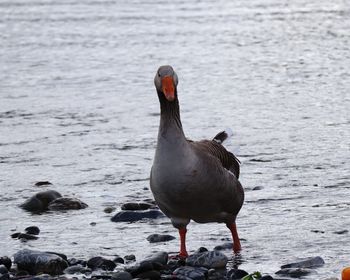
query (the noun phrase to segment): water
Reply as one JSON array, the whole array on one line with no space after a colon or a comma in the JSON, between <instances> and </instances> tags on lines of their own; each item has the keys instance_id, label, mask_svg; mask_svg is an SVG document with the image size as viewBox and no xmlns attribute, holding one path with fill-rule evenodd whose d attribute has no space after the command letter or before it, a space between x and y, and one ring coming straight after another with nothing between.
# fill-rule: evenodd
<instances>
[{"instance_id":1,"label":"water","mask_svg":"<svg viewBox=\"0 0 350 280\"><path fill-rule=\"evenodd\" d=\"M301 257L321 255L327 264L305 279L338 276L343 267L349 265L350 234L334 234L339 230L350 229L350 204L349 200L350 176L350 115L350 74L350 9L346 1L261 1L104 1L92 0L86 1L0 0L0 7L0 174L0 241L1 255L11 255L23 247L59 251L71 257L111 256L134 253L139 259L156 250L178 251L178 240L164 244L149 245L145 238L152 233L176 233L167 219L130 224L117 224L110 221L111 214L103 213L105 206L119 206L125 202L151 198L148 179L154 153L159 119L159 106L152 79L159 65L172 64L179 75L179 92L183 124L187 136L193 139L210 138L226 126L234 130L233 140L226 145L242 160L241 181L246 190L246 200L237 221L243 248L241 268L250 271L258 270L273 274L281 265ZM48 180L55 184L52 188L65 195L78 197L89 205L87 209L74 212L31 215L16 206L35 193L46 188L32 186L38 180ZM211 249L231 236L224 225L214 224L201 225L190 223L187 247L192 251L201 246ZM24 243L10 238L10 234L35 224L41 228L40 240ZM263 189L253 191L258 185Z\"/></svg>"}]
</instances>

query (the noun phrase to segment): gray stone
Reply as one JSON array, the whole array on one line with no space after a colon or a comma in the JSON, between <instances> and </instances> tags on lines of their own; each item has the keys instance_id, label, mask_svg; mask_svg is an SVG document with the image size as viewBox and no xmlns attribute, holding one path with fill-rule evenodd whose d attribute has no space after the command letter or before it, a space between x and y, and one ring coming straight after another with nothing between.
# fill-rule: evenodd
<instances>
[{"instance_id":1,"label":"gray stone","mask_svg":"<svg viewBox=\"0 0 350 280\"><path fill-rule=\"evenodd\" d=\"M281 269L288 268L314 268L323 266L325 263L323 259L319 256L315 257L313 257L301 259L300 261L284 265L281 266Z\"/></svg>"},{"instance_id":2,"label":"gray stone","mask_svg":"<svg viewBox=\"0 0 350 280\"><path fill-rule=\"evenodd\" d=\"M90 273L93 271L89 268L87 268L79 264L75 265L74 265L67 268L63 271L65 275L66 274L81 274Z\"/></svg>"},{"instance_id":3,"label":"gray stone","mask_svg":"<svg viewBox=\"0 0 350 280\"><path fill-rule=\"evenodd\" d=\"M5 256L4 257L0 257L0 264L6 265L5 266L9 271L12 265L12 263L11 259Z\"/></svg>"},{"instance_id":4,"label":"gray stone","mask_svg":"<svg viewBox=\"0 0 350 280\"><path fill-rule=\"evenodd\" d=\"M224 254L219 251L207 251L209 252L205 252L191 255L186 259L186 264L190 266L198 267L215 268L224 268L228 262L228 258Z\"/></svg>"},{"instance_id":5,"label":"gray stone","mask_svg":"<svg viewBox=\"0 0 350 280\"><path fill-rule=\"evenodd\" d=\"M115 208L117 207L109 206L105 208L104 211L104 212L108 214L113 212L117 209Z\"/></svg>"},{"instance_id":6,"label":"gray stone","mask_svg":"<svg viewBox=\"0 0 350 280\"><path fill-rule=\"evenodd\" d=\"M141 263L141 264L145 262L155 263L159 263L163 265L166 265L168 260L168 253L166 252L161 252L163 251L159 252L158 252L150 256L146 257Z\"/></svg>"},{"instance_id":7,"label":"gray stone","mask_svg":"<svg viewBox=\"0 0 350 280\"><path fill-rule=\"evenodd\" d=\"M173 273L174 275L179 276L186 277L185 279L187 278L195 280L205 280L207 277L208 273L208 269L207 269L203 267L198 267L184 266L176 269ZM180 278L180 277L178 278L183 279L185 278Z\"/></svg>"},{"instance_id":8,"label":"gray stone","mask_svg":"<svg viewBox=\"0 0 350 280\"><path fill-rule=\"evenodd\" d=\"M176 239L174 238L176 237L169 235L153 234L152 234L148 236L147 239L150 243L164 242L168 241Z\"/></svg>"},{"instance_id":9,"label":"gray stone","mask_svg":"<svg viewBox=\"0 0 350 280\"><path fill-rule=\"evenodd\" d=\"M127 272L117 272L113 274L111 280L131 280L133 278L131 274Z\"/></svg>"},{"instance_id":10,"label":"gray stone","mask_svg":"<svg viewBox=\"0 0 350 280\"><path fill-rule=\"evenodd\" d=\"M275 273L279 275L287 276L295 278L297 278L308 275L316 271L306 268L284 268L280 270Z\"/></svg>"},{"instance_id":11,"label":"gray stone","mask_svg":"<svg viewBox=\"0 0 350 280\"><path fill-rule=\"evenodd\" d=\"M164 214L158 210L152 209L153 210L139 211L128 211L130 210L118 212L110 219L114 222L132 222L139 221L145 219L156 219L162 217L164 217Z\"/></svg>"},{"instance_id":12,"label":"gray stone","mask_svg":"<svg viewBox=\"0 0 350 280\"><path fill-rule=\"evenodd\" d=\"M232 250L233 247L233 243L231 242L227 242L229 243L225 243L221 245L216 246L215 248L214 246L214 250L219 250L217 251L224 250Z\"/></svg>"},{"instance_id":13,"label":"gray stone","mask_svg":"<svg viewBox=\"0 0 350 280\"><path fill-rule=\"evenodd\" d=\"M132 203L126 203L122 205L121 209L124 210L129 210L133 211L142 210L146 210L152 208L156 207L155 206L151 204L147 203L136 203L130 202Z\"/></svg>"},{"instance_id":14,"label":"gray stone","mask_svg":"<svg viewBox=\"0 0 350 280\"><path fill-rule=\"evenodd\" d=\"M68 263L64 259L59 256L55 254L25 249L17 252L14 256L14 263L16 263L19 270L23 270L27 271L31 274L47 273L51 275L55 275L62 274L63 270L68 267Z\"/></svg>"},{"instance_id":15,"label":"gray stone","mask_svg":"<svg viewBox=\"0 0 350 280\"><path fill-rule=\"evenodd\" d=\"M28 211L33 212L42 212L48 210L48 205L53 201L58 198L62 197L61 194L55 191L51 190L47 190L47 191L40 192L28 199L22 204L21 203L20 207Z\"/></svg>"},{"instance_id":16,"label":"gray stone","mask_svg":"<svg viewBox=\"0 0 350 280\"><path fill-rule=\"evenodd\" d=\"M38 235L40 233L40 229L36 226L31 226L26 228L25 227L25 232L28 234L34 235Z\"/></svg>"},{"instance_id":17,"label":"gray stone","mask_svg":"<svg viewBox=\"0 0 350 280\"><path fill-rule=\"evenodd\" d=\"M61 197L56 199L50 203L49 202L48 208L49 210L53 210L57 211L62 210L75 210L84 209L88 207L89 206L85 203L76 198Z\"/></svg>"},{"instance_id":18,"label":"gray stone","mask_svg":"<svg viewBox=\"0 0 350 280\"><path fill-rule=\"evenodd\" d=\"M113 261L106 259L102 257L94 257L90 259L89 259L87 263L87 266L93 270L98 269L106 270L108 271L112 271L115 269L116 265Z\"/></svg>"}]
</instances>

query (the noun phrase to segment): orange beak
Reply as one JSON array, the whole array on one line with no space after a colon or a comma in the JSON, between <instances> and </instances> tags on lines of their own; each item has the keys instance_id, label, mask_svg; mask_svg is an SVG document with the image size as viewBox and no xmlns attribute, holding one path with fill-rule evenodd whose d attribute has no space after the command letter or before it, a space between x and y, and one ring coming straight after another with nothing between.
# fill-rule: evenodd
<instances>
[{"instance_id":1,"label":"orange beak","mask_svg":"<svg viewBox=\"0 0 350 280\"><path fill-rule=\"evenodd\" d=\"M173 79L171 76L164 76L166 77L162 78L162 92L163 92L165 96L168 101L174 101L175 97L175 91Z\"/></svg>"}]
</instances>

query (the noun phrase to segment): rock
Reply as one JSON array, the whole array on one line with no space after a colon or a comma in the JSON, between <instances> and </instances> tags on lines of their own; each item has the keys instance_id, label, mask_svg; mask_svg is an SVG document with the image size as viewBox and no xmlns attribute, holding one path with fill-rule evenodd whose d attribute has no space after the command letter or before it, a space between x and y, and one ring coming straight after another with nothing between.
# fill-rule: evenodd
<instances>
[{"instance_id":1,"label":"rock","mask_svg":"<svg viewBox=\"0 0 350 280\"><path fill-rule=\"evenodd\" d=\"M45 251L45 253L52 254L56 255L60 257L66 261L68 264L68 259L66 255L65 254L49 251Z\"/></svg>"},{"instance_id":2,"label":"rock","mask_svg":"<svg viewBox=\"0 0 350 280\"><path fill-rule=\"evenodd\" d=\"M154 205L147 203L136 203L130 202L132 203L126 203L121 206L121 209L124 210L136 211L139 210L146 210L152 208L154 208Z\"/></svg>"},{"instance_id":3,"label":"rock","mask_svg":"<svg viewBox=\"0 0 350 280\"><path fill-rule=\"evenodd\" d=\"M38 187L41 186L53 185L52 184L52 183L48 181L39 181L34 184L34 185Z\"/></svg>"},{"instance_id":4,"label":"rock","mask_svg":"<svg viewBox=\"0 0 350 280\"><path fill-rule=\"evenodd\" d=\"M131 274L127 272L116 272L118 273L114 273L112 276L111 280L131 280L133 278Z\"/></svg>"},{"instance_id":5,"label":"rock","mask_svg":"<svg viewBox=\"0 0 350 280\"><path fill-rule=\"evenodd\" d=\"M143 219L156 219L162 217L164 217L164 214L158 210L152 209L154 210L140 211L132 211L126 210L128 211L122 211L114 215L111 219L114 222L132 222L139 221Z\"/></svg>"},{"instance_id":6,"label":"rock","mask_svg":"<svg viewBox=\"0 0 350 280\"><path fill-rule=\"evenodd\" d=\"M186 260L186 264L190 266L198 267L215 268L224 268L228 262L228 258L224 254L219 251L209 251L207 252L190 255Z\"/></svg>"},{"instance_id":7,"label":"rock","mask_svg":"<svg viewBox=\"0 0 350 280\"><path fill-rule=\"evenodd\" d=\"M4 257L0 257L0 265L4 265L9 271L11 269L12 263L11 259L6 256L2 256Z\"/></svg>"},{"instance_id":8,"label":"rock","mask_svg":"<svg viewBox=\"0 0 350 280\"><path fill-rule=\"evenodd\" d=\"M156 280L162 279L161 278L161 276L160 272L159 272L155 270L152 270L148 271L138 274L136 277L143 279Z\"/></svg>"},{"instance_id":9,"label":"rock","mask_svg":"<svg viewBox=\"0 0 350 280\"><path fill-rule=\"evenodd\" d=\"M145 262L155 263L159 263L163 265L166 265L168 260L168 253L166 252L158 252L150 256L146 257L146 259L141 262L141 264Z\"/></svg>"},{"instance_id":10,"label":"rock","mask_svg":"<svg viewBox=\"0 0 350 280\"><path fill-rule=\"evenodd\" d=\"M128 255L124 256L124 258L127 262L136 261L136 259L135 255L131 254L132 255Z\"/></svg>"},{"instance_id":11,"label":"rock","mask_svg":"<svg viewBox=\"0 0 350 280\"><path fill-rule=\"evenodd\" d=\"M38 235L40 233L40 229L36 226L31 226L26 228L25 227L25 232L28 234L34 235Z\"/></svg>"},{"instance_id":12,"label":"rock","mask_svg":"<svg viewBox=\"0 0 350 280\"><path fill-rule=\"evenodd\" d=\"M48 209L51 210L56 210L54 211L63 210L77 210L87 208L88 206L87 204L83 202L76 198L61 197L56 199L50 203L49 202Z\"/></svg>"},{"instance_id":13,"label":"rock","mask_svg":"<svg viewBox=\"0 0 350 280\"><path fill-rule=\"evenodd\" d=\"M338 230L340 231L336 231L333 233L341 235L342 234L348 233L350 231L348 230Z\"/></svg>"},{"instance_id":14,"label":"rock","mask_svg":"<svg viewBox=\"0 0 350 280\"><path fill-rule=\"evenodd\" d=\"M130 273L133 277L135 277L140 274L144 272L153 270L153 266L151 262L144 262L137 265L130 267L126 268L126 271Z\"/></svg>"},{"instance_id":15,"label":"rock","mask_svg":"<svg viewBox=\"0 0 350 280\"><path fill-rule=\"evenodd\" d=\"M69 266L80 265L85 267L87 264L88 263L84 260L81 260L73 258L71 258L67 260L69 264Z\"/></svg>"},{"instance_id":16,"label":"rock","mask_svg":"<svg viewBox=\"0 0 350 280\"><path fill-rule=\"evenodd\" d=\"M281 266L281 269L288 268L314 268L323 266L325 263L323 259L321 257L317 256L318 257L313 257L302 259L301 260L297 262L284 265Z\"/></svg>"},{"instance_id":17,"label":"rock","mask_svg":"<svg viewBox=\"0 0 350 280\"><path fill-rule=\"evenodd\" d=\"M221 245L216 246L215 248L214 246L214 250L219 250L217 251L224 250L232 250L233 247L233 243L231 242L227 242L229 243L225 243Z\"/></svg>"},{"instance_id":18,"label":"rock","mask_svg":"<svg viewBox=\"0 0 350 280\"><path fill-rule=\"evenodd\" d=\"M125 262L123 258L119 256L116 256L113 260L113 262L117 263L124 264Z\"/></svg>"},{"instance_id":19,"label":"rock","mask_svg":"<svg viewBox=\"0 0 350 280\"><path fill-rule=\"evenodd\" d=\"M249 274L245 271L240 269L232 269L228 271L226 275L229 280L241 279L242 278L247 275Z\"/></svg>"},{"instance_id":20,"label":"rock","mask_svg":"<svg viewBox=\"0 0 350 280\"><path fill-rule=\"evenodd\" d=\"M55 275L62 274L63 270L68 267L68 263L58 255L49 253L31 250L24 249L17 252L14 256L14 263L16 263L19 270L23 270L27 271L31 274L47 273L51 275Z\"/></svg>"},{"instance_id":21,"label":"rock","mask_svg":"<svg viewBox=\"0 0 350 280\"><path fill-rule=\"evenodd\" d=\"M64 274L79 274L77 273L81 274L90 273L93 271L89 268L87 268L79 264L75 265L69 267L64 270Z\"/></svg>"},{"instance_id":22,"label":"rock","mask_svg":"<svg viewBox=\"0 0 350 280\"><path fill-rule=\"evenodd\" d=\"M8 272L8 270L5 265L1 264L0 267L0 275L3 274L9 273Z\"/></svg>"},{"instance_id":23,"label":"rock","mask_svg":"<svg viewBox=\"0 0 350 280\"><path fill-rule=\"evenodd\" d=\"M306 268L285 268L276 272L276 274L280 275L287 276L295 278L299 278L303 276L309 275L309 274L314 272L314 270Z\"/></svg>"},{"instance_id":24,"label":"rock","mask_svg":"<svg viewBox=\"0 0 350 280\"><path fill-rule=\"evenodd\" d=\"M210 251L208 249L204 247L201 247L197 249L194 253L195 254L206 252Z\"/></svg>"},{"instance_id":25,"label":"rock","mask_svg":"<svg viewBox=\"0 0 350 280\"><path fill-rule=\"evenodd\" d=\"M110 207L106 207L104 210L104 212L108 214L114 212L116 209L116 207L108 206Z\"/></svg>"},{"instance_id":26,"label":"rock","mask_svg":"<svg viewBox=\"0 0 350 280\"><path fill-rule=\"evenodd\" d=\"M188 279L199 280L203 280L207 279L208 271L208 269L201 267L196 267L186 266L182 266L184 267L177 268L173 273L174 275L179 276L187 277Z\"/></svg>"},{"instance_id":27,"label":"rock","mask_svg":"<svg viewBox=\"0 0 350 280\"><path fill-rule=\"evenodd\" d=\"M269 275L265 275L263 276L258 280L273 280L275 279L271 276Z\"/></svg>"},{"instance_id":28,"label":"rock","mask_svg":"<svg viewBox=\"0 0 350 280\"><path fill-rule=\"evenodd\" d=\"M48 210L48 205L53 201L58 198L62 197L60 193L57 192L52 190L48 190L48 191L39 192L30 198L26 200L23 204L20 205L20 207L30 212L39 213Z\"/></svg>"},{"instance_id":29,"label":"rock","mask_svg":"<svg viewBox=\"0 0 350 280\"><path fill-rule=\"evenodd\" d=\"M87 266L93 270L98 269L106 270L108 271L112 271L115 269L116 265L113 261L106 259L102 257L94 257L90 259L89 259L87 263Z\"/></svg>"},{"instance_id":30,"label":"rock","mask_svg":"<svg viewBox=\"0 0 350 280\"><path fill-rule=\"evenodd\" d=\"M23 240L36 240L40 237L37 236L25 233L20 233L17 238Z\"/></svg>"},{"instance_id":31,"label":"rock","mask_svg":"<svg viewBox=\"0 0 350 280\"><path fill-rule=\"evenodd\" d=\"M9 280L10 278L10 277L9 273L1 274L0 272L0 280Z\"/></svg>"},{"instance_id":32,"label":"rock","mask_svg":"<svg viewBox=\"0 0 350 280\"><path fill-rule=\"evenodd\" d=\"M254 191L261 190L264 188L261 186L257 186L252 189Z\"/></svg>"},{"instance_id":33,"label":"rock","mask_svg":"<svg viewBox=\"0 0 350 280\"><path fill-rule=\"evenodd\" d=\"M148 236L147 239L150 243L164 242L169 241L175 239L175 237L170 235L153 234L152 234Z\"/></svg>"}]
</instances>

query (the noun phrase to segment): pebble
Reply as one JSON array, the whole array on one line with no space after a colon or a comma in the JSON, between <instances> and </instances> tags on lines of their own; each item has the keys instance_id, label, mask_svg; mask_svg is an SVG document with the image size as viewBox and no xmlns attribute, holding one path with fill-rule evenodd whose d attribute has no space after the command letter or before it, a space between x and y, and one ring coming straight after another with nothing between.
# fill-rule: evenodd
<instances>
[{"instance_id":1,"label":"pebble","mask_svg":"<svg viewBox=\"0 0 350 280\"><path fill-rule=\"evenodd\" d=\"M281 269L288 268L314 268L323 266L325 263L323 259L319 256L315 257L313 257L301 259L300 261L284 265L281 266Z\"/></svg>"},{"instance_id":2,"label":"pebble","mask_svg":"<svg viewBox=\"0 0 350 280\"><path fill-rule=\"evenodd\" d=\"M198 267L215 268L224 268L228 262L228 258L224 254L219 251L209 251L207 252L194 254L189 256L186 260L186 264L190 266Z\"/></svg>"},{"instance_id":3,"label":"pebble","mask_svg":"<svg viewBox=\"0 0 350 280\"><path fill-rule=\"evenodd\" d=\"M233 243L231 242L227 242L229 243L225 243L221 245L219 245L215 247L214 246L214 250L219 250L217 251L224 250L230 250L228 249L232 250L233 246Z\"/></svg>"},{"instance_id":4,"label":"pebble","mask_svg":"<svg viewBox=\"0 0 350 280\"><path fill-rule=\"evenodd\" d=\"M199 280L203 280L207 279L208 271L209 270L203 267L198 267L184 266L179 268L178 268L174 271L174 275L178 276L182 276L188 278L188 279ZM182 279L184 278L179 278Z\"/></svg>"},{"instance_id":5,"label":"pebble","mask_svg":"<svg viewBox=\"0 0 350 280\"><path fill-rule=\"evenodd\" d=\"M4 265L9 271L11 269L12 263L11 259L6 256L2 256L4 257L0 257L0 265Z\"/></svg>"},{"instance_id":6,"label":"pebble","mask_svg":"<svg viewBox=\"0 0 350 280\"><path fill-rule=\"evenodd\" d=\"M79 273L83 274L90 273L93 271L89 268L87 268L79 264L75 265L74 265L67 268L63 271L66 274L81 274Z\"/></svg>"},{"instance_id":7,"label":"pebble","mask_svg":"<svg viewBox=\"0 0 350 280\"><path fill-rule=\"evenodd\" d=\"M48 181L39 181L34 184L34 185L38 187L41 186L52 185L52 183Z\"/></svg>"},{"instance_id":8,"label":"pebble","mask_svg":"<svg viewBox=\"0 0 350 280\"><path fill-rule=\"evenodd\" d=\"M114 257L113 262L117 263L124 264L125 262L123 258L119 256L115 256L115 259Z\"/></svg>"},{"instance_id":9,"label":"pebble","mask_svg":"<svg viewBox=\"0 0 350 280\"><path fill-rule=\"evenodd\" d=\"M164 214L158 210L152 209L153 210L139 211L132 211L128 210L119 212L110 219L114 222L132 222L139 221L143 219L156 219L162 217L164 217Z\"/></svg>"},{"instance_id":10,"label":"pebble","mask_svg":"<svg viewBox=\"0 0 350 280\"><path fill-rule=\"evenodd\" d=\"M69 266L80 265L84 266L84 268L87 264L87 261L74 258L71 258L67 260L69 264Z\"/></svg>"},{"instance_id":11,"label":"pebble","mask_svg":"<svg viewBox=\"0 0 350 280\"><path fill-rule=\"evenodd\" d=\"M47 191L40 192L28 199L22 204L21 203L20 207L30 212L38 213L48 210L48 205L53 201L58 198L62 197L63 196L59 193L55 191L51 190L47 190Z\"/></svg>"},{"instance_id":12,"label":"pebble","mask_svg":"<svg viewBox=\"0 0 350 280\"><path fill-rule=\"evenodd\" d=\"M57 211L62 210L75 210L84 209L88 207L89 206L85 203L76 198L62 197L60 198L58 198L53 201L49 203L48 208L49 210L53 210Z\"/></svg>"},{"instance_id":13,"label":"pebble","mask_svg":"<svg viewBox=\"0 0 350 280\"><path fill-rule=\"evenodd\" d=\"M63 270L68 267L68 263L62 258L56 254L31 250L27 249L24 249L17 252L14 256L14 263L16 263L19 270L23 270L27 271L32 274L47 273L51 275L55 275L62 274Z\"/></svg>"},{"instance_id":14,"label":"pebble","mask_svg":"<svg viewBox=\"0 0 350 280\"><path fill-rule=\"evenodd\" d=\"M147 239L150 243L164 242L168 241L176 239L175 238L175 237L171 235L152 234L148 236Z\"/></svg>"},{"instance_id":15,"label":"pebble","mask_svg":"<svg viewBox=\"0 0 350 280\"><path fill-rule=\"evenodd\" d=\"M112 271L115 269L116 265L113 261L106 259L102 257L94 257L90 259L89 259L87 263L87 266L93 270L98 269L106 270L108 271Z\"/></svg>"},{"instance_id":16,"label":"pebble","mask_svg":"<svg viewBox=\"0 0 350 280\"><path fill-rule=\"evenodd\" d=\"M309 275L309 274L314 272L314 270L306 268L285 268L276 272L276 274L280 275L287 276L294 278L299 278L303 276Z\"/></svg>"},{"instance_id":17,"label":"pebble","mask_svg":"<svg viewBox=\"0 0 350 280\"><path fill-rule=\"evenodd\" d=\"M104 210L104 212L108 214L114 212L116 209L116 207L108 206L110 207L106 207Z\"/></svg>"},{"instance_id":18,"label":"pebble","mask_svg":"<svg viewBox=\"0 0 350 280\"><path fill-rule=\"evenodd\" d=\"M338 234L340 234L338 235L344 234L349 232L349 230L339 230L341 231L336 231L333 233Z\"/></svg>"},{"instance_id":19,"label":"pebble","mask_svg":"<svg viewBox=\"0 0 350 280\"><path fill-rule=\"evenodd\" d=\"M130 273L126 272L117 272L112 275L111 280L129 280L133 279L132 275Z\"/></svg>"},{"instance_id":20,"label":"pebble","mask_svg":"<svg viewBox=\"0 0 350 280\"><path fill-rule=\"evenodd\" d=\"M136 261L136 256L132 254L130 255L128 255L124 256L124 258L127 262Z\"/></svg>"},{"instance_id":21,"label":"pebble","mask_svg":"<svg viewBox=\"0 0 350 280\"><path fill-rule=\"evenodd\" d=\"M124 210L136 211L139 210L146 210L152 208L154 208L154 205L147 203L139 203L129 202L131 203L126 203L121 206L121 209Z\"/></svg>"},{"instance_id":22,"label":"pebble","mask_svg":"<svg viewBox=\"0 0 350 280\"><path fill-rule=\"evenodd\" d=\"M28 234L34 235L38 235L40 233L40 229L36 226L31 226L26 228L25 227L25 232Z\"/></svg>"}]
</instances>

